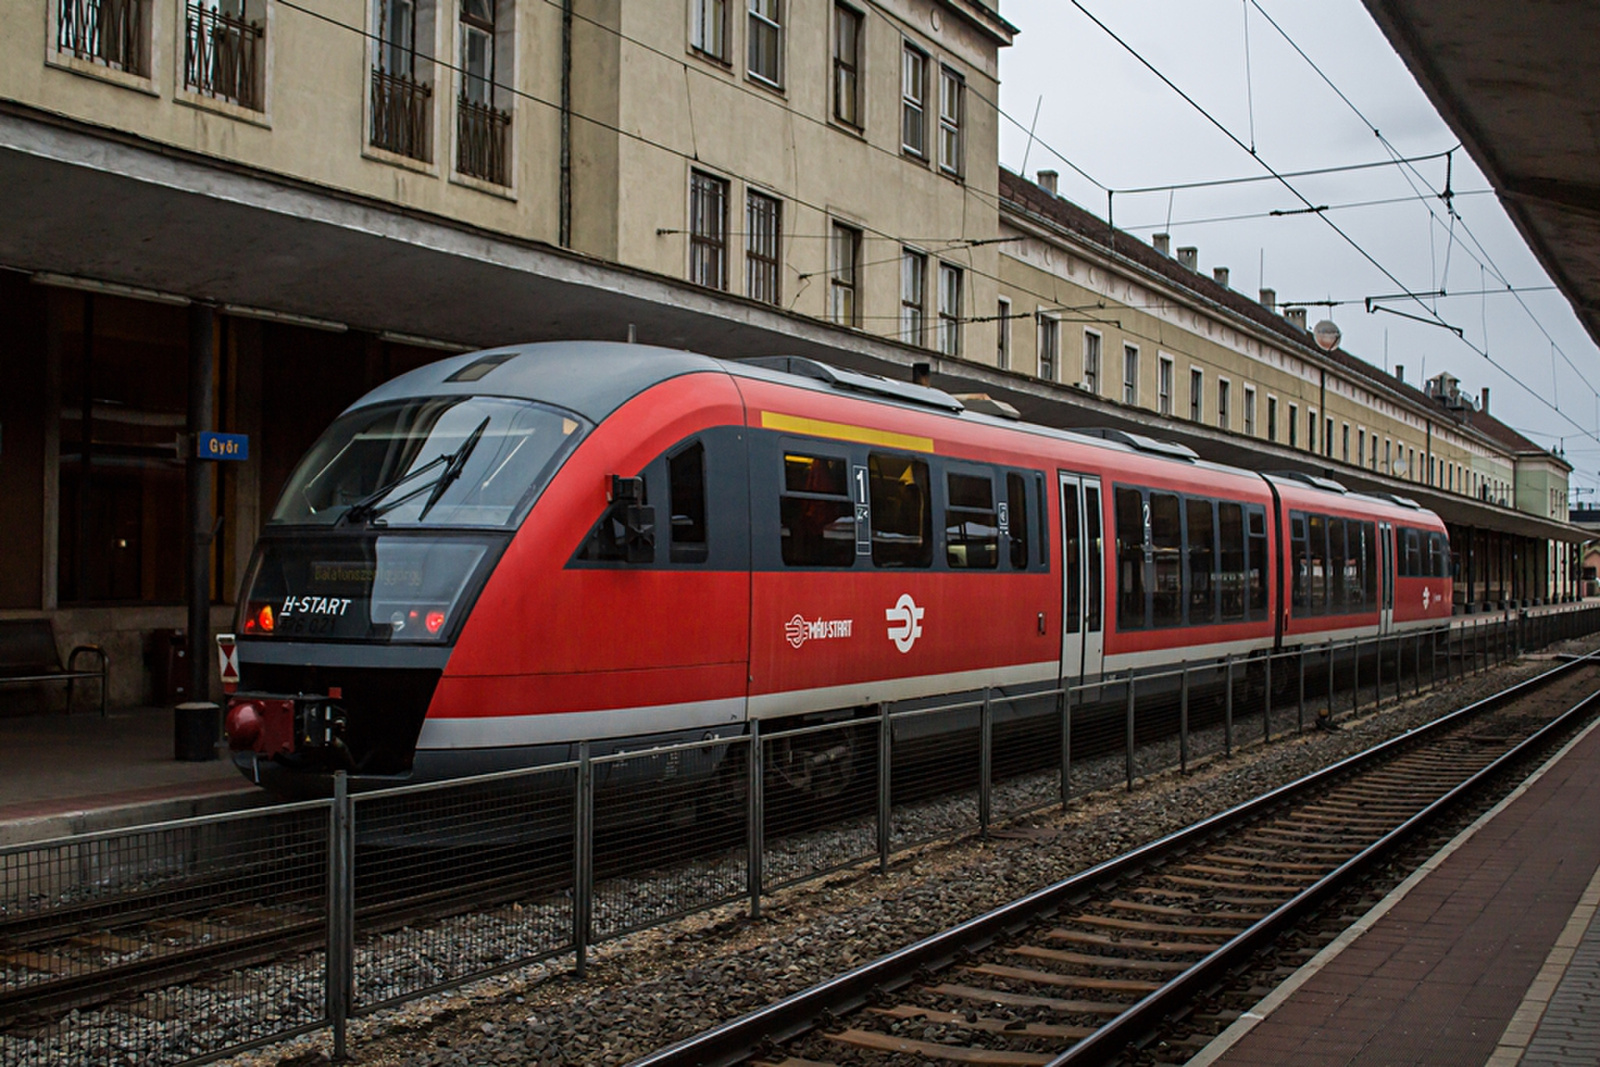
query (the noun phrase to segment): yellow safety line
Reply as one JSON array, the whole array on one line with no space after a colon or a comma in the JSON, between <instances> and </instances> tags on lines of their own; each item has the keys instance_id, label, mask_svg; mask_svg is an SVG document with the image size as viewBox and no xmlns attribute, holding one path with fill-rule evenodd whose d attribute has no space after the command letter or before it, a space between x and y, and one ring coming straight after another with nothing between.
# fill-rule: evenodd
<instances>
[{"instance_id":1,"label":"yellow safety line","mask_svg":"<svg viewBox=\"0 0 1600 1067\"><path fill-rule=\"evenodd\" d=\"M761 427L780 431L929 453L934 452L934 444L931 438L795 416L764 410L761 415Z\"/></svg>"}]
</instances>

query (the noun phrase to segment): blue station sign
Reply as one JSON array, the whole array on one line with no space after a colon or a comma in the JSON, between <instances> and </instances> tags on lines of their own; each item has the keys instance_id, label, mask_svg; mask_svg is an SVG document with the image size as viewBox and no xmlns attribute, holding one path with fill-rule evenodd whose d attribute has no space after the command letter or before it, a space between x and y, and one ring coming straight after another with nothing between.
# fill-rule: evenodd
<instances>
[{"instance_id":1,"label":"blue station sign","mask_svg":"<svg viewBox=\"0 0 1600 1067\"><path fill-rule=\"evenodd\" d=\"M249 440L246 434L229 434L205 431L199 434L197 440L197 454L200 459L218 461L246 461L249 456Z\"/></svg>"}]
</instances>

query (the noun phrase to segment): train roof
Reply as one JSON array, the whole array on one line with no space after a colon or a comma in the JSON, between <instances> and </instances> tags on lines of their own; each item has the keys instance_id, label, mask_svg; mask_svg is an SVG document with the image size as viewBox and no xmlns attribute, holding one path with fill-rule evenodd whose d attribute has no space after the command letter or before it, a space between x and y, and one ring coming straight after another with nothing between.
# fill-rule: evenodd
<instances>
[{"instance_id":1,"label":"train roof","mask_svg":"<svg viewBox=\"0 0 1600 1067\"><path fill-rule=\"evenodd\" d=\"M1280 488L1343 495L1359 501L1432 515L1411 499L1388 494L1352 493L1333 480L1291 471L1265 474L1204 460L1187 447L1118 429L1059 429L972 410L951 394L905 381L851 371L801 357L767 356L741 360L723 360L673 348L617 342L576 340L501 346L439 360L390 380L361 397L350 409L418 397L446 395L494 395L547 402L568 409L598 424L633 397L663 382L686 374L716 372L818 392L847 395L974 424L1148 458L1217 474L1266 479Z\"/></svg>"}]
</instances>

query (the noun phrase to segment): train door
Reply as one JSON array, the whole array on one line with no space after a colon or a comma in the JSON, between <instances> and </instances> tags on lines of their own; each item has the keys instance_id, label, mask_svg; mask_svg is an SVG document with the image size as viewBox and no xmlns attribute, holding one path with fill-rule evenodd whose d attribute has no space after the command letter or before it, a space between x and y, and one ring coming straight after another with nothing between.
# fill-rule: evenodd
<instances>
[{"instance_id":1,"label":"train door","mask_svg":"<svg viewBox=\"0 0 1600 1067\"><path fill-rule=\"evenodd\" d=\"M1062 683L1069 685L1099 679L1103 657L1104 579L1101 485L1098 477L1060 472L1063 592L1061 670Z\"/></svg>"},{"instance_id":2,"label":"train door","mask_svg":"<svg viewBox=\"0 0 1600 1067\"><path fill-rule=\"evenodd\" d=\"M1380 522L1378 526L1380 581L1380 633L1389 633L1393 628L1395 557L1394 528L1392 524Z\"/></svg>"}]
</instances>

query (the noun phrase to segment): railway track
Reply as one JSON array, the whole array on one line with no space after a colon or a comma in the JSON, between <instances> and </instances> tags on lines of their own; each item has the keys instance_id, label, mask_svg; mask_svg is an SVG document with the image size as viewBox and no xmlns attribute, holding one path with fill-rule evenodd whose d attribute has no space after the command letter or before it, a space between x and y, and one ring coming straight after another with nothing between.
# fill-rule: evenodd
<instances>
[{"instance_id":1,"label":"railway track","mask_svg":"<svg viewBox=\"0 0 1600 1067\"><path fill-rule=\"evenodd\" d=\"M888 1065L936 1062L1018 1067L1115 1063L1165 1027L1166 1056L1181 1062L1233 1021L1215 995L1231 976L1274 945L1280 964L1296 955L1281 942L1314 912L1378 867L1398 848L1512 769L1527 765L1600 709L1600 659L1585 656L1341 763L758 1011L634 1062L633 1067Z\"/></svg>"}]
</instances>

